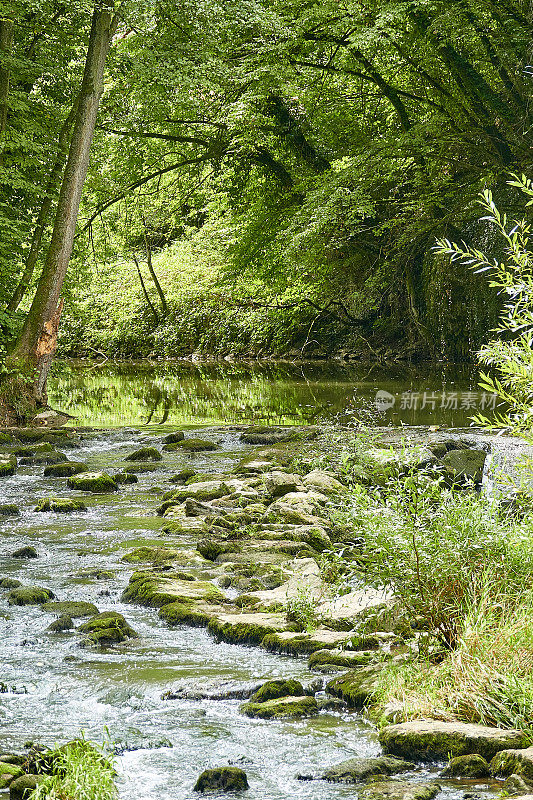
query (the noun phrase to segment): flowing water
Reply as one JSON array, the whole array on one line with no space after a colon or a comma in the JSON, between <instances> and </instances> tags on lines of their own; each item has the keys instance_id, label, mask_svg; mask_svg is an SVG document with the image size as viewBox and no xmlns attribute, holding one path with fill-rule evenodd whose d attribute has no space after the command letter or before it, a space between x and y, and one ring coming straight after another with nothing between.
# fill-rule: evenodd
<instances>
[{"instance_id":1,"label":"flowing water","mask_svg":"<svg viewBox=\"0 0 533 800\"><path fill-rule=\"evenodd\" d=\"M313 677L304 660L270 654L259 649L215 642L205 630L184 627L168 628L157 618L157 611L123 604L119 598L133 569L120 558L131 547L162 543L161 520L154 513L171 474L190 462L187 456L169 452L156 472L139 475L139 484L122 487L117 494L85 497L89 511L72 514L35 513L36 500L51 495L73 497L64 479L43 477L43 467L20 467L16 475L0 482L0 503L17 503L22 516L1 521L0 575L51 588L58 600L83 600L95 603L100 610L121 611L140 637L108 650L80 649L80 637L73 633L51 634L44 630L55 617L36 607L8 607L6 590L0 590L0 678L6 691L0 694L0 750L20 750L28 740L51 745L84 733L89 739L112 742L118 754L119 794L125 800L190 800L195 779L203 769L230 763L245 768L250 782L249 800L281 800L288 797L312 800L354 797L354 787L315 781L297 781L296 775L320 772L321 768L350 757L377 755L379 747L373 725L354 712L320 713L317 717L298 721L254 721L238 714L239 701L162 700L162 695L168 688L213 680L254 681L283 676L309 682ZM103 371L71 371L55 379L55 404L89 419L93 409L110 424L135 423L152 412L147 393L173 385L168 418L197 422L198 417L224 413L223 402L232 397L228 414L232 416L241 401L242 375L223 388L220 375L211 379L210 399L199 398L199 376L183 380L152 365L139 374L118 366ZM92 470L119 471L125 455L141 445L160 444L163 429L119 427L110 431L84 434L81 449L63 450L69 458L84 461ZM221 442L222 450L193 457L200 471L213 472L230 470L246 448L230 428L210 428L198 434ZM266 374L258 376L253 391L254 402L278 419L296 415L296 400L306 391L300 382L290 401L277 395L275 384L267 390ZM312 393L327 404L347 390L344 382L316 380ZM39 557L27 561L9 556L22 545L34 545ZM80 573L88 568L113 570L113 579L84 578ZM451 783L444 785L441 797L462 798L465 789ZM200 571L184 552L187 569ZM123 404L109 401L112 387ZM420 770L417 779L431 774Z\"/></svg>"}]
</instances>

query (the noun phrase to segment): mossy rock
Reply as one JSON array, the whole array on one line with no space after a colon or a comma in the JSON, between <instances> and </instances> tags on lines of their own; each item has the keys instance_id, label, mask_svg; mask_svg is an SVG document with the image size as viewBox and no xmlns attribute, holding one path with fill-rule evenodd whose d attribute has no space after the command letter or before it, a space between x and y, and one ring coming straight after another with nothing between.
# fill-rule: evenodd
<instances>
[{"instance_id":1,"label":"mossy rock","mask_svg":"<svg viewBox=\"0 0 533 800\"><path fill-rule=\"evenodd\" d=\"M396 780L377 780L366 785L359 794L360 800L432 800L441 790L440 784L433 782L422 782L418 783Z\"/></svg>"},{"instance_id":2,"label":"mossy rock","mask_svg":"<svg viewBox=\"0 0 533 800\"><path fill-rule=\"evenodd\" d=\"M487 454L485 451L477 449L455 449L446 453L441 461L446 477L453 483L461 483L467 481L471 481L476 484L481 483L485 461Z\"/></svg>"},{"instance_id":3,"label":"mossy rock","mask_svg":"<svg viewBox=\"0 0 533 800\"><path fill-rule=\"evenodd\" d=\"M20 459L20 464L27 466L52 465L67 462L68 460L67 456L63 453L58 451L53 450L49 452L37 453L29 457L24 457Z\"/></svg>"},{"instance_id":4,"label":"mossy rock","mask_svg":"<svg viewBox=\"0 0 533 800\"><path fill-rule=\"evenodd\" d=\"M310 655L308 663L309 669L325 664L348 668L367 666L371 660L375 657L375 653L366 651L347 651L332 649L324 649L316 651Z\"/></svg>"},{"instance_id":5,"label":"mossy rock","mask_svg":"<svg viewBox=\"0 0 533 800\"><path fill-rule=\"evenodd\" d=\"M270 634L263 640L261 644L263 648L271 652L293 655L308 655L318 650L321 650L329 647L333 648L345 639L345 634L332 632L334 631L319 629L310 633L303 633L298 627L298 623L295 623L282 631Z\"/></svg>"},{"instance_id":6,"label":"mossy rock","mask_svg":"<svg viewBox=\"0 0 533 800\"><path fill-rule=\"evenodd\" d=\"M123 601L134 603L148 607L159 608L170 603L190 603L194 601L215 602L221 602L225 600L224 594L211 583L206 581L196 581L184 580L176 576L164 576L143 572L136 572L131 576L129 584L122 596Z\"/></svg>"},{"instance_id":7,"label":"mossy rock","mask_svg":"<svg viewBox=\"0 0 533 800\"><path fill-rule=\"evenodd\" d=\"M523 732L515 730L506 730L468 723L425 720L417 720L399 724L386 726L380 732L379 738L384 752L414 760L429 761L438 761L465 755L476 753L482 756L488 761L502 750L526 748L529 743L527 735Z\"/></svg>"},{"instance_id":8,"label":"mossy rock","mask_svg":"<svg viewBox=\"0 0 533 800\"><path fill-rule=\"evenodd\" d=\"M25 546L18 549L11 554L12 558L27 559L33 559L38 558L38 554L36 550L31 546Z\"/></svg>"},{"instance_id":9,"label":"mossy rock","mask_svg":"<svg viewBox=\"0 0 533 800\"><path fill-rule=\"evenodd\" d=\"M312 716L318 714L318 705L315 698L306 696L290 697L291 696L271 700L264 702L250 702L242 704L239 709L241 713L248 717L266 719L298 718Z\"/></svg>"},{"instance_id":10,"label":"mossy rock","mask_svg":"<svg viewBox=\"0 0 533 800\"><path fill-rule=\"evenodd\" d=\"M16 471L17 465L17 460L15 456L0 455L0 477L9 477L14 475Z\"/></svg>"},{"instance_id":11,"label":"mossy rock","mask_svg":"<svg viewBox=\"0 0 533 800\"><path fill-rule=\"evenodd\" d=\"M128 563L135 563L150 562L154 564L160 564L169 562L178 557L180 551L167 547L158 547L142 546L131 551L121 557L121 561Z\"/></svg>"},{"instance_id":12,"label":"mossy rock","mask_svg":"<svg viewBox=\"0 0 533 800\"><path fill-rule=\"evenodd\" d=\"M170 444L177 443L184 440L185 436L183 431L175 431L165 436L163 440L164 444Z\"/></svg>"},{"instance_id":13,"label":"mossy rock","mask_svg":"<svg viewBox=\"0 0 533 800\"><path fill-rule=\"evenodd\" d=\"M70 477L67 482L70 488L95 493L110 493L118 490L118 486L109 474L101 472L99 473L84 473Z\"/></svg>"},{"instance_id":14,"label":"mossy rock","mask_svg":"<svg viewBox=\"0 0 533 800\"><path fill-rule=\"evenodd\" d=\"M212 617L209 613L203 611L199 605L190 603L175 602L167 604L160 608L158 615L164 621L171 626L182 624L192 627L207 627Z\"/></svg>"},{"instance_id":15,"label":"mossy rock","mask_svg":"<svg viewBox=\"0 0 533 800\"><path fill-rule=\"evenodd\" d=\"M41 783L45 780L45 776L41 775L33 775L25 774L14 779L9 786L9 800L29 800L30 796L40 783Z\"/></svg>"},{"instance_id":16,"label":"mossy rock","mask_svg":"<svg viewBox=\"0 0 533 800\"><path fill-rule=\"evenodd\" d=\"M290 428L285 428L269 426L250 426L241 434L240 438L244 443L259 445L270 445L296 440L301 432Z\"/></svg>"},{"instance_id":17,"label":"mossy rock","mask_svg":"<svg viewBox=\"0 0 533 800\"><path fill-rule=\"evenodd\" d=\"M215 561L221 555L228 553L237 553L241 552L242 548L238 543L207 538L203 538L197 544L196 549L204 558L210 561Z\"/></svg>"},{"instance_id":18,"label":"mossy rock","mask_svg":"<svg viewBox=\"0 0 533 800\"><path fill-rule=\"evenodd\" d=\"M53 592L47 588L35 586L22 586L12 590L8 596L8 604L17 606L34 605L40 605L45 603L54 598Z\"/></svg>"},{"instance_id":19,"label":"mossy rock","mask_svg":"<svg viewBox=\"0 0 533 800\"><path fill-rule=\"evenodd\" d=\"M40 606L44 612L57 614L61 616L66 615L73 618L87 617L96 615L100 612L95 605L89 602L79 601L58 601L54 602L48 602Z\"/></svg>"},{"instance_id":20,"label":"mossy rock","mask_svg":"<svg viewBox=\"0 0 533 800\"><path fill-rule=\"evenodd\" d=\"M481 756L477 754L470 754L453 758L444 769L440 772L441 777L452 778L467 778L471 779L482 778L486 778L490 776L490 771L488 762Z\"/></svg>"},{"instance_id":21,"label":"mossy rock","mask_svg":"<svg viewBox=\"0 0 533 800\"><path fill-rule=\"evenodd\" d=\"M216 618L209 621L208 631L218 640L234 644L261 644L267 636L271 634L278 628L285 628L286 624L283 615L279 614L279 622L271 614L250 614L234 615L235 619L231 621L223 618Z\"/></svg>"},{"instance_id":22,"label":"mossy rock","mask_svg":"<svg viewBox=\"0 0 533 800\"><path fill-rule=\"evenodd\" d=\"M230 490L227 485L218 479L211 481L196 481L189 483L183 488L170 493L170 496L165 496L164 500L173 500L176 504L184 502L187 498L192 498L200 502L205 502L220 498L230 494Z\"/></svg>"},{"instance_id":23,"label":"mossy rock","mask_svg":"<svg viewBox=\"0 0 533 800\"><path fill-rule=\"evenodd\" d=\"M294 679L274 679L266 682L250 697L250 701L256 703L264 702L289 696L296 697L304 696L305 694L302 684L298 681Z\"/></svg>"},{"instance_id":24,"label":"mossy rock","mask_svg":"<svg viewBox=\"0 0 533 800\"><path fill-rule=\"evenodd\" d=\"M52 444L48 442L41 442L43 443L36 444L32 446L21 447L14 449L14 454L18 457L31 457L38 454L43 453L48 453L56 451Z\"/></svg>"},{"instance_id":25,"label":"mossy rock","mask_svg":"<svg viewBox=\"0 0 533 800\"><path fill-rule=\"evenodd\" d=\"M194 786L193 790L200 793L211 792L221 793L246 791L249 787L246 774L242 769L235 767L221 767L206 770L201 773Z\"/></svg>"},{"instance_id":26,"label":"mossy rock","mask_svg":"<svg viewBox=\"0 0 533 800\"><path fill-rule=\"evenodd\" d=\"M137 634L120 613L108 611L96 615L78 627L77 630L82 633L87 634L83 644L94 645L105 647L122 642L130 638L136 638Z\"/></svg>"},{"instance_id":27,"label":"mossy rock","mask_svg":"<svg viewBox=\"0 0 533 800\"><path fill-rule=\"evenodd\" d=\"M351 758L330 767L321 775L321 779L329 782L340 783L355 783L367 780L374 776L383 775L388 776L415 769L416 765L412 762L390 756L380 756L367 758Z\"/></svg>"},{"instance_id":28,"label":"mossy rock","mask_svg":"<svg viewBox=\"0 0 533 800\"><path fill-rule=\"evenodd\" d=\"M73 629L74 625L73 621L71 617L67 615L62 615L47 626L47 631L55 633L62 632Z\"/></svg>"},{"instance_id":29,"label":"mossy rock","mask_svg":"<svg viewBox=\"0 0 533 800\"><path fill-rule=\"evenodd\" d=\"M161 453L156 448L150 447L146 447L137 450L125 457L123 461L138 462L161 461L162 457Z\"/></svg>"},{"instance_id":30,"label":"mossy rock","mask_svg":"<svg viewBox=\"0 0 533 800\"><path fill-rule=\"evenodd\" d=\"M0 432L0 445L14 444L15 440L14 436L6 432Z\"/></svg>"},{"instance_id":31,"label":"mossy rock","mask_svg":"<svg viewBox=\"0 0 533 800\"><path fill-rule=\"evenodd\" d=\"M70 477L81 473L88 472L88 468L86 464L74 461L65 461L60 463L46 466L44 470L44 476L49 477Z\"/></svg>"},{"instance_id":32,"label":"mossy rock","mask_svg":"<svg viewBox=\"0 0 533 800\"><path fill-rule=\"evenodd\" d=\"M0 580L0 588L7 589L14 589L22 586L22 582L16 579L2 577Z\"/></svg>"},{"instance_id":33,"label":"mossy rock","mask_svg":"<svg viewBox=\"0 0 533 800\"><path fill-rule=\"evenodd\" d=\"M185 484L189 480L194 477L197 473L196 469L190 468L184 468L169 479L171 483L181 484Z\"/></svg>"},{"instance_id":34,"label":"mossy rock","mask_svg":"<svg viewBox=\"0 0 533 800\"><path fill-rule=\"evenodd\" d=\"M115 576L114 572L109 570L97 567L87 567L78 571L75 575L75 577L91 579L106 580L112 580Z\"/></svg>"},{"instance_id":35,"label":"mossy rock","mask_svg":"<svg viewBox=\"0 0 533 800\"><path fill-rule=\"evenodd\" d=\"M161 468L161 464L158 462L138 462L126 465L122 471L128 474L142 474L147 473L154 472Z\"/></svg>"},{"instance_id":36,"label":"mossy rock","mask_svg":"<svg viewBox=\"0 0 533 800\"><path fill-rule=\"evenodd\" d=\"M45 498L38 501L38 503L34 510L36 512L45 512L68 513L83 511L87 511L87 506L81 501L72 499L58 498Z\"/></svg>"},{"instance_id":37,"label":"mossy rock","mask_svg":"<svg viewBox=\"0 0 533 800\"><path fill-rule=\"evenodd\" d=\"M164 445L163 449L170 452L182 450L191 453L209 451L214 451L220 449L220 445L210 441L197 438L191 438L187 439L184 439L178 442Z\"/></svg>"},{"instance_id":38,"label":"mossy rock","mask_svg":"<svg viewBox=\"0 0 533 800\"><path fill-rule=\"evenodd\" d=\"M522 749L509 749L503 750L495 755L490 763L490 774L494 776L509 776L513 774L529 779L533 779L533 746Z\"/></svg>"},{"instance_id":39,"label":"mossy rock","mask_svg":"<svg viewBox=\"0 0 533 800\"><path fill-rule=\"evenodd\" d=\"M16 516L20 516L20 511L18 507L14 504L0 504L0 517Z\"/></svg>"},{"instance_id":40,"label":"mossy rock","mask_svg":"<svg viewBox=\"0 0 533 800\"><path fill-rule=\"evenodd\" d=\"M7 763L0 761L0 790L8 787L16 777L17 778L23 774L23 770L18 765Z\"/></svg>"},{"instance_id":41,"label":"mossy rock","mask_svg":"<svg viewBox=\"0 0 533 800\"><path fill-rule=\"evenodd\" d=\"M344 700L351 708L362 709L370 703L375 689L377 677L381 669L381 665L371 665L373 666L363 667L357 670L353 670L329 681L326 688L329 693Z\"/></svg>"},{"instance_id":42,"label":"mossy rock","mask_svg":"<svg viewBox=\"0 0 533 800\"><path fill-rule=\"evenodd\" d=\"M120 484L129 485L138 483L138 478L136 474L132 473L123 472L119 472L114 474L111 476L115 483Z\"/></svg>"}]
</instances>

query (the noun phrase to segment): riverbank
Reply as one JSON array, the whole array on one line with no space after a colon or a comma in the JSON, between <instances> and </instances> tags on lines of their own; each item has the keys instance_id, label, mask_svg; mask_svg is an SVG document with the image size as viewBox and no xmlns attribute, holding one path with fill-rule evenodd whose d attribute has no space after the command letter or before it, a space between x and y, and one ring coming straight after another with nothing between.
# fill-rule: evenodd
<instances>
[{"instance_id":1,"label":"riverbank","mask_svg":"<svg viewBox=\"0 0 533 800\"><path fill-rule=\"evenodd\" d=\"M392 508L387 486L392 480L396 496L409 475L427 475L427 467L439 463L456 470L458 456L477 466L472 476L479 483L490 442L438 433L416 430L408 456L390 430L379 443L346 430L287 428L256 430L234 427L179 433L73 430L15 432L24 444L2 442L15 474L2 479L7 499L20 501L22 486L32 502L20 517L6 517L3 541L35 549L37 558L2 556L5 579L23 581L3 591L9 629L1 652L4 664L12 660L22 639L34 640L36 688L58 658L68 688L73 667L92 678L82 694L92 709L97 685L97 708L105 708L114 737L125 739L120 794L135 799L139 790L126 776L134 761L155 747L158 774L165 774L169 741L185 738L196 754L181 770L183 796L172 781L172 796L185 797L201 768L226 764L229 756L218 745L212 755L186 733L204 725L201 710L214 722L229 715L238 752L252 729L277 765L281 751L289 762L278 785L265 762L250 753L251 796L284 797L289 785L297 797L339 797L339 784L326 780L303 794L296 776L316 777L341 758L379 756L372 728L359 714L370 715L380 725L428 715L460 725L473 716L440 690L421 711L420 701L428 692L413 679L406 693L406 676L442 672L449 658L416 609L393 602L390 589L377 584L382 565L376 560L373 578L368 556L372 518L385 520L401 510ZM151 704L165 723L166 746L157 743L157 734L128 733L122 713L139 703L135 664L150 657L158 630L158 659L140 670L149 680ZM456 537L450 550L443 545L439 570L454 548L459 549L462 580L468 583L482 553L494 560L494 547L517 530L515 523L497 516L474 528L476 560L469 561ZM10 725L12 746L20 747L16 726L24 737L41 702L39 689L18 695L25 672L17 655L13 683L2 704L17 710L17 725ZM69 726L56 705L47 725L33 723L36 737L50 746L59 728L66 739L76 734L78 702L68 699ZM452 495L439 483L439 495L448 527L451 511L463 520L474 519L480 508L460 489ZM197 641L198 657L205 665L180 678L173 674L172 659L186 641ZM408 784L426 784L427 768L427 751L409 759ZM28 597L26 586L37 585L57 598L40 595L35 605L17 605ZM89 476L94 470L120 476L106 485L110 493L91 492L103 486ZM121 690L100 683L115 672L130 676ZM252 697L266 681L276 679L284 684L266 696ZM444 731L438 762L450 752L450 731ZM305 725L306 757L299 748L296 725ZM492 758L483 740L469 748ZM90 733L98 737L98 715L91 714ZM134 715L144 729L146 701ZM154 790L147 774L142 797L151 797ZM343 742L336 758L327 741ZM49 503L36 514L37 493ZM524 743L514 735L501 746ZM76 552L86 567L73 566ZM451 559L447 579L459 565ZM439 768L432 767L428 776L435 781ZM475 724L488 721L479 712ZM42 633L46 619L52 629ZM52 455L63 451L69 460Z\"/></svg>"}]
</instances>

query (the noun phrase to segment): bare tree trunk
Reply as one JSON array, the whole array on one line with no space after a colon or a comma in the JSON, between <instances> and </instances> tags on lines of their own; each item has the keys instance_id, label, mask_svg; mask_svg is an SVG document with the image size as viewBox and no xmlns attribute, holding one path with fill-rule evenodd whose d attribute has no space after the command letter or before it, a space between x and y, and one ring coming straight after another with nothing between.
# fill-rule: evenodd
<instances>
[{"instance_id":1,"label":"bare tree trunk","mask_svg":"<svg viewBox=\"0 0 533 800\"><path fill-rule=\"evenodd\" d=\"M135 253L132 253L132 258L135 264L137 271L142 290L148 305L154 317L155 326L159 326L159 317L155 308L151 300L149 295L141 272L139 263Z\"/></svg>"},{"instance_id":2,"label":"bare tree trunk","mask_svg":"<svg viewBox=\"0 0 533 800\"><path fill-rule=\"evenodd\" d=\"M49 177L44 198L42 202L33 233L29 252L26 260L23 274L13 294L6 307L7 311L12 312L16 311L30 284L39 255L43 235L45 230L52 205L54 195L57 191L68 150L69 139L75 114L77 109L77 100L60 130L58 142L58 152Z\"/></svg>"},{"instance_id":3,"label":"bare tree trunk","mask_svg":"<svg viewBox=\"0 0 533 800\"><path fill-rule=\"evenodd\" d=\"M89 157L103 85L103 78L106 60L118 19L112 14L113 2L109 0L97 0L94 7L90 36L84 71L67 162L60 191L57 210L49 248L33 302L10 359L11 364L34 369L33 399L37 405L47 403L46 382L50 367L57 345L57 332L62 305L60 297L72 250L80 202L89 162Z\"/></svg>"},{"instance_id":4,"label":"bare tree trunk","mask_svg":"<svg viewBox=\"0 0 533 800\"><path fill-rule=\"evenodd\" d=\"M163 317L168 316L168 306L167 301L157 276L153 267L152 258L152 253L147 234L145 222L144 224L144 239L146 252L147 264L148 268L161 302Z\"/></svg>"}]
</instances>

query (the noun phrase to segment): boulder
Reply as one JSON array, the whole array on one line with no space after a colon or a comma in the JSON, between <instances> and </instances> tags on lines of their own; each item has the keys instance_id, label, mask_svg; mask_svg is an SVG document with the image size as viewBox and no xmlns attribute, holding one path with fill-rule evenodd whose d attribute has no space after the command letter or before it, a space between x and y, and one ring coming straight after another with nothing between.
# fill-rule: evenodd
<instances>
[{"instance_id":1,"label":"boulder","mask_svg":"<svg viewBox=\"0 0 533 800\"><path fill-rule=\"evenodd\" d=\"M441 788L439 784L432 782L427 782L419 783L395 780L378 780L380 781L371 782L360 791L359 796L360 800L431 800L440 792Z\"/></svg>"},{"instance_id":2,"label":"boulder","mask_svg":"<svg viewBox=\"0 0 533 800\"><path fill-rule=\"evenodd\" d=\"M39 500L37 505L33 511L38 512L73 513L71 512L87 511L87 506L82 501L78 500L62 498L54 498L50 497Z\"/></svg>"},{"instance_id":3,"label":"boulder","mask_svg":"<svg viewBox=\"0 0 533 800\"><path fill-rule=\"evenodd\" d=\"M53 450L48 452L41 452L28 457L24 457L20 459L20 464L26 466L53 465L69 461L67 457L64 453Z\"/></svg>"},{"instance_id":4,"label":"boulder","mask_svg":"<svg viewBox=\"0 0 533 800\"><path fill-rule=\"evenodd\" d=\"M503 749L494 756L490 763L490 773L494 776L507 776L514 774L533 779L533 746L522 749Z\"/></svg>"},{"instance_id":5,"label":"boulder","mask_svg":"<svg viewBox=\"0 0 533 800\"><path fill-rule=\"evenodd\" d=\"M329 693L346 701L351 708L362 709L368 704L372 697L375 690L376 680L382 667L380 664L372 665L348 672L331 680L327 684L326 688ZM385 750L400 756L409 755Z\"/></svg>"},{"instance_id":6,"label":"boulder","mask_svg":"<svg viewBox=\"0 0 533 800\"><path fill-rule=\"evenodd\" d=\"M44 470L44 475L47 477L68 477L88 471L87 465L83 463L74 461L66 461L59 463L46 466Z\"/></svg>"},{"instance_id":7,"label":"boulder","mask_svg":"<svg viewBox=\"0 0 533 800\"><path fill-rule=\"evenodd\" d=\"M115 473L111 476L115 483L120 484L126 485L130 485L138 483L138 478L136 474L132 473L122 472L118 472L120 473Z\"/></svg>"},{"instance_id":8,"label":"boulder","mask_svg":"<svg viewBox=\"0 0 533 800\"><path fill-rule=\"evenodd\" d=\"M16 579L8 578L4 577L0 579L0 588L7 589L13 589L22 586L22 582Z\"/></svg>"},{"instance_id":9,"label":"boulder","mask_svg":"<svg viewBox=\"0 0 533 800\"><path fill-rule=\"evenodd\" d=\"M162 456L160 452L155 448L151 447L146 447L137 450L133 452L124 458L124 461L141 462L158 461L162 461Z\"/></svg>"},{"instance_id":10,"label":"boulder","mask_svg":"<svg viewBox=\"0 0 533 800\"><path fill-rule=\"evenodd\" d=\"M282 472L271 472L263 474L263 482L268 493L275 498L291 493L303 491L304 489L300 476L294 474L290 474Z\"/></svg>"},{"instance_id":11,"label":"boulder","mask_svg":"<svg viewBox=\"0 0 533 800\"><path fill-rule=\"evenodd\" d=\"M436 761L467 754L479 754L489 761L500 751L512 748L519 748L527 743L526 734L517 730L505 730L469 723L418 720L387 726L381 730L379 737L384 752L419 761Z\"/></svg>"},{"instance_id":12,"label":"boulder","mask_svg":"<svg viewBox=\"0 0 533 800\"><path fill-rule=\"evenodd\" d=\"M67 483L70 488L95 493L108 493L117 491L118 487L114 480L106 473L101 472L99 473L82 473L79 475L72 476L68 479Z\"/></svg>"},{"instance_id":13,"label":"boulder","mask_svg":"<svg viewBox=\"0 0 533 800\"><path fill-rule=\"evenodd\" d=\"M246 774L242 769L235 767L221 767L206 770L199 776L194 787L194 791L202 793L209 792L233 792L247 790L249 786Z\"/></svg>"},{"instance_id":14,"label":"boulder","mask_svg":"<svg viewBox=\"0 0 533 800\"><path fill-rule=\"evenodd\" d=\"M485 461L487 453L483 450L475 449L454 449L446 453L441 460L445 475L453 482L458 482L471 481L476 484L481 483Z\"/></svg>"},{"instance_id":15,"label":"boulder","mask_svg":"<svg viewBox=\"0 0 533 800\"><path fill-rule=\"evenodd\" d=\"M29 775L25 774L17 778L10 783L9 790L9 800L29 800L30 795L45 778L43 775Z\"/></svg>"},{"instance_id":16,"label":"boulder","mask_svg":"<svg viewBox=\"0 0 533 800\"><path fill-rule=\"evenodd\" d=\"M25 559L33 559L38 558L38 554L36 550L31 546L25 546L18 549L11 554L12 558Z\"/></svg>"},{"instance_id":17,"label":"boulder","mask_svg":"<svg viewBox=\"0 0 533 800\"><path fill-rule=\"evenodd\" d=\"M240 706L240 712L246 716L254 718L267 719L296 718L312 716L318 714L318 704L314 697L303 696L293 697L289 696L262 702L251 702L245 703Z\"/></svg>"},{"instance_id":18,"label":"boulder","mask_svg":"<svg viewBox=\"0 0 533 800\"><path fill-rule=\"evenodd\" d=\"M468 755L458 756L450 760L447 766L441 771L441 777L452 778L470 778L472 779L489 777L490 771L488 762L481 756L477 754L470 754Z\"/></svg>"},{"instance_id":19,"label":"boulder","mask_svg":"<svg viewBox=\"0 0 533 800\"><path fill-rule=\"evenodd\" d=\"M56 620L47 627L47 631L55 633L73 629L74 625L73 621L71 617L67 615L62 615Z\"/></svg>"},{"instance_id":20,"label":"boulder","mask_svg":"<svg viewBox=\"0 0 533 800\"><path fill-rule=\"evenodd\" d=\"M0 760L0 790L8 787L14 779L24 774L21 768L15 764L5 763Z\"/></svg>"},{"instance_id":21,"label":"boulder","mask_svg":"<svg viewBox=\"0 0 533 800\"><path fill-rule=\"evenodd\" d=\"M129 638L136 638L137 634L129 625L121 613L108 611L96 615L78 627L77 630L82 633L86 634L84 645L96 645L105 647L122 642Z\"/></svg>"},{"instance_id":22,"label":"boulder","mask_svg":"<svg viewBox=\"0 0 533 800\"><path fill-rule=\"evenodd\" d=\"M321 775L321 779L329 782L346 783L354 783L366 780L376 775L386 775L388 776L415 769L415 764L405 760L390 756L380 756L371 758L352 758L330 767Z\"/></svg>"},{"instance_id":23,"label":"boulder","mask_svg":"<svg viewBox=\"0 0 533 800\"><path fill-rule=\"evenodd\" d=\"M184 431L176 431L167 435L162 441L166 444L170 444L177 443L184 440Z\"/></svg>"},{"instance_id":24,"label":"boulder","mask_svg":"<svg viewBox=\"0 0 533 800\"><path fill-rule=\"evenodd\" d=\"M40 605L45 603L54 598L53 592L47 588L35 586L22 586L12 590L8 596L8 604L17 606L34 605Z\"/></svg>"},{"instance_id":25,"label":"boulder","mask_svg":"<svg viewBox=\"0 0 533 800\"><path fill-rule=\"evenodd\" d=\"M296 697L304 696L305 693L302 685L299 681L292 679L278 679L266 681L251 697L250 700L255 703L264 702L289 696Z\"/></svg>"},{"instance_id":26,"label":"boulder","mask_svg":"<svg viewBox=\"0 0 533 800\"><path fill-rule=\"evenodd\" d=\"M197 438L188 438L190 439L185 439L169 444L164 444L163 449L167 451L177 451L182 450L191 453L197 452L212 451L220 449L220 445L210 441Z\"/></svg>"},{"instance_id":27,"label":"boulder","mask_svg":"<svg viewBox=\"0 0 533 800\"><path fill-rule=\"evenodd\" d=\"M2 454L0 457L0 477L8 477L14 475L16 471L17 465L17 460L15 456L13 456Z\"/></svg>"},{"instance_id":28,"label":"boulder","mask_svg":"<svg viewBox=\"0 0 533 800\"><path fill-rule=\"evenodd\" d=\"M44 612L56 614L60 616L67 615L72 618L79 618L93 616L98 614L99 610L93 603L81 601L57 601L44 603L41 608Z\"/></svg>"},{"instance_id":29,"label":"boulder","mask_svg":"<svg viewBox=\"0 0 533 800\"><path fill-rule=\"evenodd\" d=\"M316 469L310 472L303 479L303 483L306 488L313 490L325 495L339 495L347 492L347 488L342 483L325 471Z\"/></svg>"},{"instance_id":30,"label":"boulder","mask_svg":"<svg viewBox=\"0 0 533 800\"><path fill-rule=\"evenodd\" d=\"M0 518L2 517L15 516L19 516L20 514L19 508L14 504L0 504Z\"/></svg>"}]
</instances>

